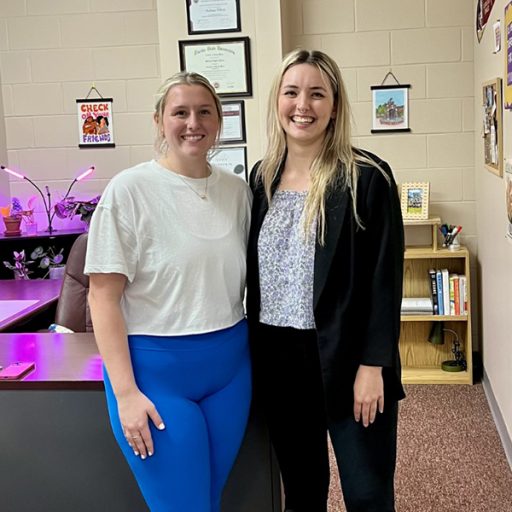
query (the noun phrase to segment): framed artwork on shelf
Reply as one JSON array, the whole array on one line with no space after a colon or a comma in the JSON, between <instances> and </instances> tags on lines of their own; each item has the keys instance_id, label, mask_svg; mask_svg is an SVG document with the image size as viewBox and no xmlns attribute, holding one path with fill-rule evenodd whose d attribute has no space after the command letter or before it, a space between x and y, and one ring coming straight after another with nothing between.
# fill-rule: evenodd
<instances>
[{"instance_id":1,"label":"framed artwork on shelf","mask_svg":"<svg viewBox=\"0 0 512 512\"><path fill-rule=\"evenodd\" d=\"M371 133L386 132L410 132L408 112L408 96L410 84L401 84L399 85L389 85L371 86L372 94L372 126Z\"/></svg>"},{"instance_id":2,"label":"framed artwork on shelf","mask_svg":"<svg viewBox=\"0 0 512 512\"><path fill-rule=\"evenodd\" d=\"M429 192L430 186L429 182L410 182L401 184L401 194L400 192L402 216L404 220L424 220L428 219L429 211Z\"/></svg>"},{"instance_id":3,"label":"framed artwork on shelf","mask_svg":"<svg viewBox=\"0 0 512 512\"><path fill-rule=\"evenodd\" d=\"M79 138L79 148L93 148L106 147L110 148L115 147L114 138L114 127L112 113L113 98L86 99L76 99L77 109L77 115Z\"/></svg>"},{"instance_id":4,"label":"framed artwork on shelf","mask_svg":"<svg viewBox=\"0 0 512 512\"><path fill-rule=\"evenodd\" d=\"M503 177L503 138L502 115L502 82L501 77L482 83L483 124L482 134L484 141L484 164L486 169L500 177Z\"/></svg>"},{"instance_id":5,"label":"framed artwork on shelf","mask_svg":"<svg viewBox=\"0 0 512 512\"><path fill-rule=\"evenodd\" d=\"M240 0L185 0L187 11L188 35L214 33L237 32L241 32L240 13Z\"/></svg>"},{"instance_id":6,"label":"framed artwork on shelf","mask_svg":"<svg viewBox=\"0 0 512 512\"><path fill-rule=\"evenodd\" d=\"M245 147L222 147L214 150L209 158L210 164L220 167L238 176L243 179L248 180L247 157L247 148Z\"/></svg>"},{"instance_id":7,"label":"framed artwork on shelf","mask_svg":"<svg viewBox=\"0 0 512 512\"><path fill-rule=\"evenodd\" d=\"M223 39L183 40L179 41L180 66L181 70L196 72L204 76L211 82L219 96L223 97L238 96L252 96L252 85L250 55L250 41L248 37Z\"/></svg>"},{"instance_id":8,"label":"framed artwork on shelf","mask_svg":"<svg viewBox=\"0 0 512 512\"><path fill-rule=\"evenodd\" d=\"M220 135L219 141L221 144L246 143L245 117L245 112L244 103L241 99L237 101L222 101L222 110L223 118L222 131Z\"/></svg>"}]
</instances>

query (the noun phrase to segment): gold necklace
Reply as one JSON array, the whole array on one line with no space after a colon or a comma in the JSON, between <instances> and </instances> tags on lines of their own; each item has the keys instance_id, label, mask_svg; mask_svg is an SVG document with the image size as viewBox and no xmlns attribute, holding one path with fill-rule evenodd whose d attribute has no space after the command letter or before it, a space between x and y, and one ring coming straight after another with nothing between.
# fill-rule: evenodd
<instances>
[{"instance_id":1,"label":"gold necklace","mask_svg":"<svg viewBox=\"0 0 512 512\"><path fill-rule=\"evenodd\" d=\"M200 199L205 200L207 199L208 184L208 180L212 173L211 169L209 168L208 167L209 174L206 176L205 181L204 193L199 192L187 181L185 177L180 174L176 173L177 175L185 185L197 195Z\"/></svg>"}]
</instances>

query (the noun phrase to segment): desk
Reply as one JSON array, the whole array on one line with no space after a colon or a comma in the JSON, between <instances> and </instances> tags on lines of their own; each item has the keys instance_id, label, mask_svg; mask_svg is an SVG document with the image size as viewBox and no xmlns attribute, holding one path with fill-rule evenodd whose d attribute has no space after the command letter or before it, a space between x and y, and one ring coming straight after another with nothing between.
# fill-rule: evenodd
<instances>
[{"instance_id":1,"label":"desk","mask_svg":"<svg viewBox=\"0 0 512 512\"><path fill-rule=\"evenodd\" d=\"M36 361L36 369L20 381L0 382L0 438L2 442L2 455L0 459L0 488L1 510L7 512L91 512L143 512L147 510L133 477L112 435L106 409L101 372L101 363L92 333L70 334L40 333L29 334L3 333L0 337L0 362L3 366L14 360ZM257 409L253 408L244 442L226 488L223 499L223 512L279 512L280 508L279 472L271 451L268 436Z\"/></svg>"},{"instance_id":2,"label":"desk","mask_svg":"<svg viewBox=\"0 0 512 512\"><path fill-rule=\"evenodd\" d=\"M0 331L4 331L8 328L26 319L47 308L57 301L62 284L62 280L35 279L37 280L0 280L0 301L29 300L35 302L20 310L6 317L0 316Z\"/></svg>"}]
</instances>

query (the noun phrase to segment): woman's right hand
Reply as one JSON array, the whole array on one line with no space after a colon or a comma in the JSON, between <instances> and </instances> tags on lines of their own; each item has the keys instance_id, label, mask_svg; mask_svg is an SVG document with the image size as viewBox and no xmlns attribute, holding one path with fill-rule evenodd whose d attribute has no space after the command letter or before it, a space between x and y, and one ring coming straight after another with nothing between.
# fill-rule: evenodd
<instances>
[{"instance_id":1,"label":"woman's right hand","mask_svg":"<svg viewBox=\"0 0 512 512\"><path fill-rule=\"evenodd\" d=\"M148 421L148 417L154 424L158 430L164 430L165 426L154 404L139 390L137 389L117 397L119 418L127 441L130 446L134 451L135 455L140 455L143 460L148 456L152 456L154 452L154 446Z\"/></svg>"}]
</instances>

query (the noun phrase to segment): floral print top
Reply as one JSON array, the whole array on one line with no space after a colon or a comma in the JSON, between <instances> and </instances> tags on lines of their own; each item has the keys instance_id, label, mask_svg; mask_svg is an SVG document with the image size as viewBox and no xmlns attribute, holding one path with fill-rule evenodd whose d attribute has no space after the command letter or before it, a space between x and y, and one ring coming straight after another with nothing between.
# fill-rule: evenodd
<instances>
[{"instance_id":1,"label":"floral print top","mask_svg":"<svg viewBox=\"0 0 512 512\"><path fill-rule=\"evenodd\" d=\"M268 211L261 228L258 243L258 253L261 301L260 322L270 325L300 329L315 329L313 311L313 286L316 222L313 223L310 236L306 239L303 226L302 218L307 192L284 190L275 192Z\"/></svg>"}]
</instances>

